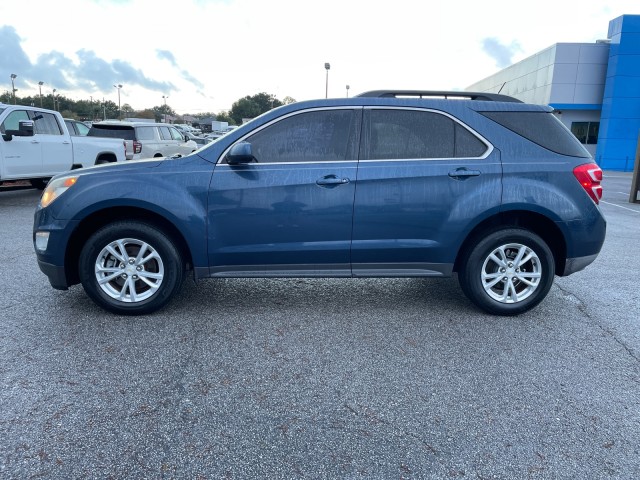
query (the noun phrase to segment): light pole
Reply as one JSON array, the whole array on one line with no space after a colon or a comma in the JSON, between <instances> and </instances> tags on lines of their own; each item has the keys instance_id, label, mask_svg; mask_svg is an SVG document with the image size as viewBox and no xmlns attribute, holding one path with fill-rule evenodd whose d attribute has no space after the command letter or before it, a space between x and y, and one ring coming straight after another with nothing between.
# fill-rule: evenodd
<instances>
[{"instance_id":1,"label":"light pole","mask_svg":"<svg viewBox=\"0 0 640 480\"><path fill-rule=\"evenodd\" d=\"M91 120L93 123L95 117L93 109L93 98L94 97L90 96L90 110Z\"/></svg>"},{"instance_id":2,"label":"light pole","mask_svg":"<svg viewBox=\"0 0 640 480\"><path fill-rule=\"evenodd\" d=\"M52 91L52 97L53 105L53 109L56 110L56 103L55 94L57 90L57 89L54 88Z\"/></svg>"},{"instance_id":3,"label":"light pole","mask_svg":"<svg viewBox=\"0 0 640 480\"><path fill-rule=\"evenodd\" d=\"M328 75L330 67L330 63L325 63L326 75L326 87L325 98L328 98Z\"/></svg>"},{"instance_id":4,"label":"light pole","mask_svg":"<svg viewBox=\"0 0 640 480\"><path fill-rule=\"evenodd\" d=\"M119 120L123 119L121 117L121 109L120 94L121 88L124 86L121 84L117 84L119 85L113 85L118 91L118 102Z\"/></svg>"},{"instance_id":5,"label":"light pole","mask_svg":"<svg viewBox=\"0 0 640 480\"><path fill-rule=\"evenodd\" d=\"M348 99L349 95L349 92L350 86L348 85L346 85L346 96Z\"/></svg>"},{"instance_id":6,"label":"light pole","mask_svg":"<svg viewBox=\"0 0 640 480\"><path fill-rule=\"evenodd\" d=\"M166 123L166 114L167 98L170 98L167 96L163 95L162 97L164 101L164 108L165 106L164 113L164 122L162 123Z\"/></svg>"},{"instance_id":7,"label":"light pole","mask_svg":"<svg viewBox=\"0 0 640 480\"><path fill-rule=\"evenodd\" d=\"M15 88L14 81L16 77L17 79L17 75L12 73L10 76L12 85L12 92L14 103L15 106L16 102L16 96L15 92L18 90Z\"/></svg>"},{"instance_id":8,"label":"light pole","mask_svg":"<svg viewBox=\"0 0 640 480\"><path fill-rule=\"evenodd\" d=\"M44 83L43 81L39 81L38 83L39 87L39 92L40 98L41 108L43 108L43 103L42 90L42 86Z\"/></svg>"}]
</instances>

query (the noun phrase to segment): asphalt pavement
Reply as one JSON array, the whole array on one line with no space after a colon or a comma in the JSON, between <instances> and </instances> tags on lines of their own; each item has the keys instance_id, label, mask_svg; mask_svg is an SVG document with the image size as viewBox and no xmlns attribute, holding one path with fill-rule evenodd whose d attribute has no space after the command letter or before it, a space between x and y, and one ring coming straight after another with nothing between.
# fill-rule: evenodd
<instances>
[{"instance_id":1,"label":"asphalt pavement","mask_svg":"<svg viewBox=\"0 0 640 480\"><path fill-rule=\"evenodd\" d=\"M259 478L430 478L513 479L640 478L640 204L627 203L632 175L606 171L602 209L608 220L607 238L599 258L586 270L556 281L545 301L533 311L511 319L482 314L463 295L455 279L225 279L186 283L179 297L158 314L136 318L115 316L97 308L78 285L66 292L54 291L37 268L31 237L32 217L40 192L29 189L0 192L0 479L148 478L232 479Z\"/></svg>"}]
</instances>

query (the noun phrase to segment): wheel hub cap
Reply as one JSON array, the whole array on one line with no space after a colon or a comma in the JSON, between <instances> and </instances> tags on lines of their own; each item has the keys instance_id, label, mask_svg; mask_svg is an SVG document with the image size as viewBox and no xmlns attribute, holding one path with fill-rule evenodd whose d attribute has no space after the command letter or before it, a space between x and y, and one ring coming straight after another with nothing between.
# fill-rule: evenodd
<instances>
[{"instance_id":1,"label":"wheel hub cap","mask_svg":"<svg viewBox=\"0 0 640 480\"><path fill-rule=\"evenodd\" d=\"M521 302L532 295L539 287L542 271L540 259L534 251L525 245L516 243L509 243L501 246L493 250L484 261L481 274L481 279L484 290L490 297L499 302L509 304Z\"/></svg>"},{"instance_id":2,"label":"wheel hub cap","mask_svg":"<svg viewBox=\"0 0 640 480\"><path fill-rule=\"evenodd\" d=\"M153 296L161 285L164 277L164 264L158 252L149 244L141 240L129 238L124 238L113 241L103 248L97 257L95 264L95 276L101 290L112 298L127 303L134 303L143 301Z\"/></svg>"}]
</instances>

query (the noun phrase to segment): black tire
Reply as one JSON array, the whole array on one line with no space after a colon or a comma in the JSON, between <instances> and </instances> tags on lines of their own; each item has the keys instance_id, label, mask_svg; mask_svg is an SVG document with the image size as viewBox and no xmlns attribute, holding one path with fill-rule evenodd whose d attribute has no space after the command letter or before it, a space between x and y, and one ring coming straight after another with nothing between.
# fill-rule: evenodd
<instances>
[{"instance_id":1,"label":"black tire","mask_svg":"<svg viewBox=\"0 0 640 480\"><path fill-rule=\"evenodd\" d=\"M151 313L163 307L178 293L183 282L185 267L179 251L170 238L154 226L134 221L120 221L108 225L100 229L89 238L82 249L79 260L79 276L87 295L101 307L113 313L128 315L138 315ZM98 277L102 277L102 284L98 282ZM157 256L145 255L154 252ZM111 245L111 251L106 250Z\"/></svg>"},{"instance_id":2,"label":"black tire","mask_svg":"<svg viewBox=\"0 0 640 480\"><path fill-rule=\"evenodd\" d=\"M30 182L31 186L39 190L43 190L45 189L49 179L43 178L38 178L36 179L31 179Z\"/></svg>"},{"instance_id":3,"label":"black tire","mask_svg":"<svg viewBox=\"0 0 640 480\"><path fill-rule=\"evenodd\" d=\"M460 285L466 296L478 307L489 313L497 315L515 315L523 313L538 305L546 296L550 289L555 275L555 262L551 250L541 237L528 230L516 228L510 228L495 231L482 238L475 244L470 246L463 256L460 270L458 274Z\"/></svg>"}]
</instances>

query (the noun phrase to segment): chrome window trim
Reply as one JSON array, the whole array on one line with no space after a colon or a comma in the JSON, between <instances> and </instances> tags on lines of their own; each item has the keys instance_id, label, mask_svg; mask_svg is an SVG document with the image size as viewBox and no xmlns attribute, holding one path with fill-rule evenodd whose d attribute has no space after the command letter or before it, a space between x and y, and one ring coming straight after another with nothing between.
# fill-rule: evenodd
<instances>
[{"instance_id":1,"label":"chrome window trim","mask_svg":"<svg viewBox=\"0 0 640 480\"><path fill-rule=\"evenodd\" d=\"M338 110L404 110L435 113L449 118L464 128L481 141L487 148L484 154L478 157L447 157L396 159L370 159L364 160L360 159L311 162L273 162L252 164L252 166L275 165L299 165L322 164L351 163L408 162L414 161L419 162L424 162L448 160L483 160L489 157L494 150L494 146L483 136L461 121L449 113L442 111L428 108L412 107L390 106L338 106L334 107L322 107L310 108L290 113L274 119L267 123L244 135L227 147L218 158L216 162L217 166L231 166L222 162L224 158L235 144L243 141L250 136L280 121L299 114L317 111Z\"/></svg>"},{"instance_id":2,"label":"chrome window trim","mask_svg":"<svg viewBox=\"0 0 640 480\"><path fill-rule=\"evenodd\" d=\"M357 165L359 160L337 160L335 161L327 161L305 162L278 162L256 163L246 164L254 167L258 166L291 165L315 165L330 164L334 165L343 163L354 164L354 169ZM216 167L232 167L237 169L243 165L231 165L222 163L218 163Z\"/></svg>"}]
</instances>

